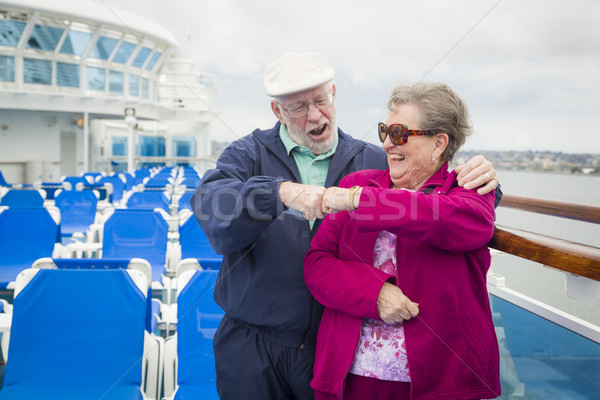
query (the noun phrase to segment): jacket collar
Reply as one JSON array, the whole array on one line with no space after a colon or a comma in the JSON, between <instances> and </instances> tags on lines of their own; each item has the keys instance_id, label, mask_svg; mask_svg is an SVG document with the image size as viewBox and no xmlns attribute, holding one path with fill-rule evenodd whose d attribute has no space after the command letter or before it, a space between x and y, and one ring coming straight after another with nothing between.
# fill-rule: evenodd
<instances>
[{"instance_id":1,"label":"jacket collar","mask_svg":"<svg viewBox=\"0 0 600 400\"><path fill-rule=\"evenodd\" d=\"M448 163L446 162L443 166L432 175L418 191L422 191L427 192L429 188L432 188L442 186L446 180L449 174L448 169ZM371 186L388 189L392 186L389 168L384 171L379 172L375 175L370 178Z\"/></svg>"}]
</instances>

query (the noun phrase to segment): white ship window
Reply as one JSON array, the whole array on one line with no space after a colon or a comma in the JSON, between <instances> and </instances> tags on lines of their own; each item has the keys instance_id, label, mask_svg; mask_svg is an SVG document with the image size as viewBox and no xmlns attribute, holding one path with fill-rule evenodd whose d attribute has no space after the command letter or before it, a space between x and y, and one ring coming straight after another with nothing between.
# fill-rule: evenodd
<instances>
[{"instance_id":1,"label":"white ship window","mask_svg":"<svg viewBox=\"0 0 600 400\"><path fill-rule=\"evenodd\" d=\"M86 49L90 41L92 36L90 33L75 31L68 31L63 44L59 53L81 56Z\"/></svg>"},{"instance_id":2,"label":"white ship window","mask_svg":"<svg viewBox=\"0 0 600 400\"><path fill-rule=\"evenodd\" d=\"M139 149L138 156L159 157L164 157L166 148L165 143L166 142L164 137L144 136L138 136Z\"/></svg>"},{"instance_id":3,"label":"white ship window","mask_svg":"<svg viewBox=\"0 0 600 400\"><path fill-rule=\"evenodd\" d=\"M195 137L173 137L172 142L172 147L173 157L195 157L196 153L196 141Z\"/></svg>"},{"instance_id":4,"label":"white ship window","mask_svg":"<svg viewBox=\"0 0 600 400\"><path fill-rule=\"evenodd\" d=\"M122 94L123 92L123 72L117 71L111 71L113 70L109 71L109 91L112 93L118 93Z\"/></svg>"},{"instance_id":5,"label":"white ship window","mask_svg":"<svg viewBox=\"0 0 600 400\"><path fill-rule=\"evenodd\" d=\"M105 91L106 71L102 68L87 66L86 71L87 89L92 90L101 91Z\"/></svg>"},{"instance_id":6,"label":"white ship window","mask_svg":"<svg viewBox=\"0 0 600 400\"><path fill-rule=\"evenodd\" d=\"M151 51L148 47L142 47L135 59L135 60L131 66L138 67L138 68L143 66Z\"/></svg>"},{"instance_id":7,"label":"white ship window","mask_svg":"<svg viewBox=\"0 0 600 400\"><path fill-rule=\"evenodd\" d=\"M112 139L112 156L126 156L127 154L127 137L117 136L113 136Z\"/></svg>"},{"instance_id":8,"label":"white ship window","mask_svg":"<svg viewBox=\"0 0 600 400\"><path fill-rule=\"evenodd\" d=\"M138 97L139 95L139 77L136 75L130 75L132 74L128 75L129 81L129 95Z\"/></svg>"},{"instance_id":9,"label":"white ship window","mask_svg":"<svg viewBox=\"0 0 600 400\"><path fill-rule=\"evenodd\" d=\"M95 45L91 50L88 57L104 60L108 60L118 42L117 39L101 36L98 40Z\"/></svg>"},{"instance_id":10,"label":"white ship window","mask_svg":"<svg viewBox=\"0 0 600 400\"><path fill-rule=\"evenodd\" d=\"M54 51L63 33L64 29L56 27L41 25L36 24L31 34L28 39L27 44L27 48L48 51Z\"/></svg>"},{"instance_id":11,"label":"white ship window","mask_svg":"<svg viewBox=\"0 0 600 400\"><path fill-rule=\"evenodd\" d=\"M154 67L162 55L162 53L158 51L154 51L151 58L146 66L145 70L151 71Z\"/></svg>"},{"instance_id":12,"label":"white ship window","mask_svg":"<svg viewBox=\"0 0 600 400\"><path fill-rule=\"evenodd\" d=\"M23 63L24 83L30 83L47 85L51 85L52 81L52 62L48 60L35 59L29 58L24 58Z\"/></svg>"},{"instance_id":13,"label":"white ship window","mask_svg":"<svg viewBox=\"0 0 600 400\"><path fill-rule=\"evenodd\" d=\"M114 62L119 62L117 63L125 64L130 57L134 50L136 46L136 45L129 42L123 41L119 47L113 59Z\"/></svg>"},{"instance_id":14,"label":"white ship window","mask_svg":"<svg viewBox=\"0 0 600 400\"><path fill-rule=\"evenodd\" d=\"M142 78L142 97L145 98L149 98L149 83L147 78Z\"/></svg>"},{"instance_id":15,"label":"white ship window","mask_svg":"<svg viewBox=\"0 0 600 400\"><path fill-rule=\"evenodd\" d=\"M10 56L0 56L0 81L11 82L15 82L15 62L14 57Z\"/></svg>"},{"instance_id":16,"label":"white ship window","mask_svg":"<svg viewBox=\"0 0 600 400\"><path fill-rule=\"evenodd\" d=\"M18 45L21 36L26 24L23 22L8 20L0 19L0 45L4 46L15 47Z\"/></svg>"},{"instance_id":17,"label":"white ship window","mask_svg":"<svg viewBox=\"0 0 600 400\"><path fill-rule=\"evenodd\" d=\"M66 87L79 88L80 84L79 72L80 70L79 65L61 62L57 62L57 85L62 87Z\"/></svg>"}]
</instances>

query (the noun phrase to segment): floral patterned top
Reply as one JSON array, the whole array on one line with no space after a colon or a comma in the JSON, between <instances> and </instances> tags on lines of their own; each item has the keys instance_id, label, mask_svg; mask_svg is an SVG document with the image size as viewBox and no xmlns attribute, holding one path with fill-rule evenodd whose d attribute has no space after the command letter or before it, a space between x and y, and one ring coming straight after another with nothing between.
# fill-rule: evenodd
<instances>
[{"instance_id":1,"label":"floral patterned top","mask_svg":"<svg viewBox=\"0 0 600 400\"><path fill-rule=\"evenodd\" d=\"M375 378L380 380L410 382L410 376L408 367L403 323L388 324L380 320L364 319L362 324L361 333L353 364L349 372L356 375ZM381 231L378 235L374 249L374 265L381 270L397 277L396 258L396 236L388 231Z\"/></svg>"}]
</instances>

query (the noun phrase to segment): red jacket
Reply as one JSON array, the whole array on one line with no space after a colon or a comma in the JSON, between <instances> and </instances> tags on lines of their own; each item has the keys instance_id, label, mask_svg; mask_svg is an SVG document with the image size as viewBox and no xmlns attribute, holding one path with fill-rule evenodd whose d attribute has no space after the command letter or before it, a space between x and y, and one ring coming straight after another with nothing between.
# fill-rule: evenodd
<instances>
[{"instance_id":1,"label":"red jacket","mask_svg":"<svg viewBox=\"0 0 600 400\"><path fill-rule=\"evenodd\" d=\"M319 328L313 381L311 385L314 389L341 397L348 371L352 364L359 337L362 320L366 318L379 319L376 303L382 284L387 281L397 284L408 298L419 304L419 316L404 322L408 362L411 378L411 399L452 399L495 398L500 395L498 347L492 320L486 284L486 274L490 265L490 255L487 246L494 232L494 192L481 196L474 191L457 187L455 173L449 173L446 165L429 179L419 191L392 190L389 171L364 170L351 174L340 183L341 187L363 186L358 211L328 215L313 240L311 249L305 257L304 273L307 286L316 299L326 307ZM397 255L398 281L373 266L373 251L377 233L382 230L387 230L397 235Z\"/></svg>"}]
</instances>

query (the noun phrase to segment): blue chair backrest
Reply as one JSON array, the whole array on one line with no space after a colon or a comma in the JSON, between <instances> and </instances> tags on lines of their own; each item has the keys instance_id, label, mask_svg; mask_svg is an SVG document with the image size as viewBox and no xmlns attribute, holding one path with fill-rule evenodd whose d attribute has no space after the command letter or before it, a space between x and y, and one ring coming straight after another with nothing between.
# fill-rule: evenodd
<instances>
[{"instance_id":1,"label":"blue chair backrest","mask_svg":"<svg viewBox=\"0 0 600 400\"><path fill-rule=\"evenodd\" d=\"M108 190L106 185L99 183L93 183L91 184L86 182L83 186L82 190L91 190L89 191L95 190L97 191L99 195L98 199L101 200L106 200L108 195Z\"/></svg>"},{"instance_id":2,"label":"blue chair backrest","mask_svg":"<svg viewBox=\"0 0 600 400\"><path fill-rule=\"evenodd\" d=\"M146 296L133 282L126 270L63 270L41 269L14 299L9 356L0 399L28 399L39 398L69 400L82 399L141 400L142 362L146 308Z\"/></svg>"},{"instance_id":3,"label":"blue chair backrest","mask_svg":"<svg viewBox=\"0 0 600 400\"><path fill-rule=\"evenodd\" d=\"M64 237L72 236L74 232L81 232L85 233L94 222L97 209L97 198L93 192L89 191L63 191L55 198L55 205L61 210L61 235Z\"/></svg>"},{"instance_id":4,"label":"blue chair backrest","mask_svg":"<svg viewBox=\"0 0 600 400\"><path fill-rule=\"evenodd\" d=\"M46 193L45 199L47 200L51 200L55 199L55 192L60 189L64 189L63 184L62 182L41 182L40 188L44 190Z\"/></svg>"},{"instance_id":5,"label":"blue chair backrest","mask_svg":"<svg viewBox=\"0 0 600 400\"><path fill-rule=\"evenodd\" d=\"M107 220L104 225L103 237L102 258L141 258L147 260L152 266L152 282L160 282L165 267L168 236L168 224L160 214L151 210L143 210L117 209Z\"/></svg>"},{"instance_id":6,"label":"blue chair backrest","mask_svg":"<svg viewBox=\"0 0 600 400\"><path fill-rule=\"evenodd\" d=\"M1 170L0 172L0 186L3 186L8 187L12 186L11 184L7 183L7 182L3 176Z\"/></svg>"},{"instance_id":7,"label":"blue chair backrest","mask_svg":"<svg viewBox=\"0 0 600 400\"><path fill-rule=\"evenodd\" d=\"M125 178L125 190L130 191L128 190L132 190L134 183L134 177L129 173L120 173L119 176Z\"/></svg>"},{"instance_id":8,"label":"blue chair backrest","mask_svg":"<svg viewBox=\"0 0 600 400\"><path fill-rule=\"evenodd\" d=\"M112 175L114 176L106 176L99 179L96 183L101 185L105 183L109 183L112 185L113 189L109 199L112 202L118 202L122 199L125 188L125 184L120 177Z\"/></svg>"},{"instance_id":9,"label":"blue chair backrest","mask_svg":"<svg viewBox=\"0 0 600 400\"><path fill-rule=\"evenodd\" d=\"M59 226L44 207L32 209L12 208L0 212L0 288L5 288L11 282L15 280L20 271L31 267L35 260L45 257L51 257L59 234Z\"/></svg>"},{"instance_id":10,"label":"blue chair backrest","mask_svg":"<svg viewBox=\"0 0 600 400\"><path fill-rule=\"evenodd\" d=\"M185 192L180 198L178 204L178 208L179 210L188 209L192 210L191 209L190 201L193 194L193 192Z\"/></svg>"},{"instance_id":11,"label":"blue chair backrest","mask_svg":"<svg viewBox=\"0 0 600 400\"><path fill-rule=\"evenodd\" d=\"M52 259L57 268L62 269L88 269L97 270L120 269L127 269L132 258L104 258L100 259L86 258L70 258L66 259ZM152 301L147 301L147 309L146 330L151 333L155 331L157 326L157 316L160 312L160 303L156 303ZM147 299L152 299L152 292L150 287L147 295Z\"/></svg>"},{"instance_id":12,"label":"blue chair backrest","mask_svg":"<svg viewBox=\"0 0 600 400\"><path fill-rule=\"evenodd\" d=\"M146 168L142 168L135 171L134 178L134 185L137 185L142 183L144 179L145 178L150 176L151 175L150 170Z\"/></svg>"},{"instance_id":13,"label":"blue chair backrest","mask_svg":"<svg viewBox=\"0 0 600 400\"><path fill-rule=\"evenodd\" d=\"M37 190L28 190L10 189L0 200L0 206L7 206L13 208L43 208L44 199L41 195Z\"/></svg>"},{"instance_id":14,"label":"blue chair backrest","mask_svg":"<svg viewBox=\"0 0 600 400\"><path fill-rule=\"evenodd\" d=\"M89 182L84 178L80 176L68 176L63 179L63 182L67 182L71 184L71 190L76 190L77 184L79 183L83 183L85 184Z\"/></svg>"},{"instance_id":15,"label":"blue chair backrest","mask_svg":"<svg viewBox=\"0 0 600 400\"><path fill-rule=\"evenodd\" d=\"M201 180L198 176L197 178L191 177L187 177L182 180L181 185L184 186L189 189L196 189L199 185L201 182Z\"/></svg>"},{"instance_id":16,"label":"blue chair backrest","mask_svg":"<svg viewBox=\"0 0 600 400\"><path fill-rule=\"evenodd\" d=\"M199 262L203 269L218 269L220 268L223 257L215 252L211 246L206 236L193 216L192 216L180 226L179 231L180 235L181 255L181 259L190 258L195 258L199 260Z\"/></svg>"},{"instance_id":17,"label":"blue chair backrest","mask_svg":"<svg viewBox=\"0 0 600 400\"><path fill-rule=\"evenodd\" d=\"M92 182L96 182L97 181L99 177L103 176L102 173L98 172L87 172L82 174L82 176L85 178L90 177Z\"/></svg>"},{"instance_id":18,"label":"blue chair backrest","mask_svg":"<svg viewBox=\"0 0 600 400\"><path fill-rule=\"evenodd\" d=\"M169 211L169 200L165 193L161 191L145 191L143 192L133 192L127 201L126 205L128 209L148 209L152 210L156 208L160 208L164 210L168 213Z\"/></svg>"},{"instance_id":19,"label":"blue chair backrest","mask_svg":"<svg viewBox=\"0 0 600 400\"><path fill-rule=\"evenodd\" d=\"M169 181L170 175L160 175L151 178L144 184L144 188L147 189L161 189L172 183Z\"/></svg>"},{"instance_id":20,"label":"blue chair backrest","mask_svg":"<svg viewBox=\"0 0 600 400\"><path fill-rule=\"evenodd\" d=\"M177 312L178 316L177 329L177 346L178 368L177 383L179 387L175 396L175 400L190 399L218 399L215 382L216 378L214 363L214 356L212 344L215 333L224 313L216 304L213 299L213 293L218 271L199 270L195 272L191 279L179 294L177 300Z\"/></svg>"}]
</instances>

